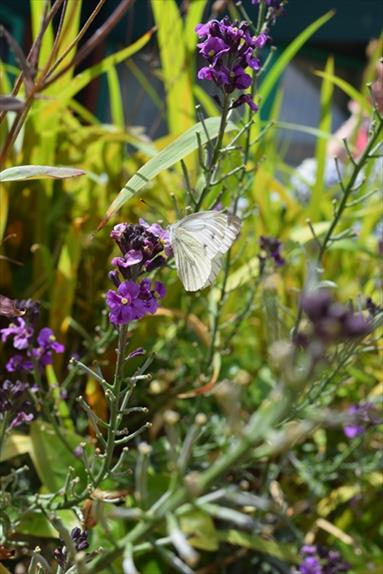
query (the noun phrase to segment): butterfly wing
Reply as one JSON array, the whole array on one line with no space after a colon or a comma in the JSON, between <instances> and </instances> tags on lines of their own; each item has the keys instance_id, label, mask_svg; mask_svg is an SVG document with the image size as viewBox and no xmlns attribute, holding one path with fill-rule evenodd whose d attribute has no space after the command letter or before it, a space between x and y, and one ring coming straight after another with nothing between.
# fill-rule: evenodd
<instances>
[{"instance_id":1,"label":"butterfly wing","mask_svg":"<svg viewBox=\"0 0 383 574\"><path fill-rule=\"evenodd\" d=\"M171 242L174 254L177 271L186 291L197 291L204 287L208 280L211 272L211 263L204 251L203 245L196 240L193 236L181 227L177 227L171 232L172 240Z\"/></svg>"},{"instance_id":2,"label":"butterfly wing","mask_svg":"<svg viewBox=\"0 0 383 574\"><path fill-rule=\"evenodd\" d=\"M194 236L203 246L207 256L212 260L218 253L225 254L233 243L240 231L241 221L238 217L224 212L208 211L202 211L185 217L177 224Z\"/></svg>"},{"instance_id":3,"label":"butterfly wing","mask_svg":"<svg viewBox=\"0 0 383 574\"><path fill-rule=\"evenodd\" d=\"M222 256L230 248L240 231L241 221L238 217L223 212L209 211L203 211L189 215L170 227L171 242L175 257L177 271L184 286L187 291L196 291L212 284L222 266Z\"/></svg>"}]
</instances>

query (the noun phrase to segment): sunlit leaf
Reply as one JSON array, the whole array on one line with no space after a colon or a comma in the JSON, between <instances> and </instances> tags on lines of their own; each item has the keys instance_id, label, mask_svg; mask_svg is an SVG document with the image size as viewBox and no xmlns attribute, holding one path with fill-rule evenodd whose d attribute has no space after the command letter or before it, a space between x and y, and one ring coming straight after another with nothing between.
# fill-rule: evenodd
<instances>
[{"instance_id":1,"label":"sunlit leaf","mask_svg":"<svg viewBox=\"0 0 383 574\"><path fill-rule=\"evenodd\" d=\"M137 171L127 182L109 208L105 216L98 227L100 230L107 222L122 206L125 203L135 195L162 171L172 166L198 148L198 144L197 133L203 145L208 139L201 123L197 123L162 150ZM219 131L220 117L213 117L206 120L205 125L211 139L217 137ZM231 131L237 128L232 122L228 122L226 131Z\"/></svg>"},{"instance_id":2,"label":"sunlit leaf","mask_svg":"<svg viewBox=\"0 0 383 574\"><path fill-rule=\"evenodd\" d=\"M0 172L0 181L4 182L25 180L44 179L62 179L80 176L86 174L83 170L75 168L65 167L59 167L40 165L25 165L21 166L18 166L6 169Z\"/></svg>"}]
</instances>

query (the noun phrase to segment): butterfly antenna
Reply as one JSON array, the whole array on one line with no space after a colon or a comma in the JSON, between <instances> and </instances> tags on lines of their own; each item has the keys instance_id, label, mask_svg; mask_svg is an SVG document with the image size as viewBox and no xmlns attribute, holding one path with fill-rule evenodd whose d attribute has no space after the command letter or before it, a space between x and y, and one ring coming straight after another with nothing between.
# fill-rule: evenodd
<instances>
[{"instance_id":1,"label":"butterfly antenna","mask_svg":"<svg viewBox=\"0 0 383 574\"><path fill-rule=\"evenodd\" d=\"M162 218L162 220L168 223L168 218L166 214L165 214L159 209L153 205L149 203L141 198L140 197L139 201L148 207L156 213Z\"/></svg>"}]
</instances>

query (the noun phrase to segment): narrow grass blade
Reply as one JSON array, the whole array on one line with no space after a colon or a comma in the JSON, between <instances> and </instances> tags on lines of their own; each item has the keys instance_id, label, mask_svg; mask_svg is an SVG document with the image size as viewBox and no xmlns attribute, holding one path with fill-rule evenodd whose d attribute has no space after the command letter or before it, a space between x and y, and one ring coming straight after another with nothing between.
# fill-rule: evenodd
<instances>
[{"instance_id":1,"label":"narrow grass blade","mask_svg":"<svg viewBox=\"0 0 383 574\"><path fill-rule=\"evenodd\" d=\"M321 202L323 198L324 188L324 180L327 156L327 141L323 139L318 139L316 145L316 151L315 155L317 164L316 179L313 188L309 208L309 214L312 220L317 222L321 217ZM332 117L332 106L333 84L329 77L323 79L321 94L321 105L319 130L323 132L331 133ZM325 70L326 74L331 77L334 71L334 60L331 55L327 61Z\"/></svg>"},{"instance_id":2,"label":"narrow grass blade","mask_svg":"<svg viewBox=\"0 0 383 574\"><path fill-rule=\"evenodd\" d=\"M286 68L288 64L293 58L304 44L314 35L316 31L326 23L334 16L335 12L331 10L318 19L310 25L300 34L299 34L280 56L272 67L268 72L260 87L259 94L264 101L271 92L279 78Z\"/></svg>"},{"instance_id":3,"label":"narrow grass blade","mask_svg":"<svg viewBox=\"0 0 383 574\"><path fill-rule=\"evenodd\" d=\"M181 133L193 125L195 112L192 91L192 81L188 73L184 35L184 30L182 18L175 0L167 0L165 10L162 2L154 0L151 5L158 29L158 39L162 69L162 77L166 91L168 122L169 131L174 134Z\"/></svg>"}]
</instances>

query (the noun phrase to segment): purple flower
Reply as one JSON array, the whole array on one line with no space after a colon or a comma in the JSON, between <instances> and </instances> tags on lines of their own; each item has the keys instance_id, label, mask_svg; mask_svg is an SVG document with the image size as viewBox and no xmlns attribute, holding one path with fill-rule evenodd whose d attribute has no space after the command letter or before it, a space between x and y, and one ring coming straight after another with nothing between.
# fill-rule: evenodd
<instances>
[{"instance_id":1,"label":"purple flower","mask_svg":"<svg viewBox=\"0 0 383 574\"><path fill-rule=\"evenodd\" d=\"M302 574L323 574L319 560L313 556L308 556L303 559L303 561L299 567L299 572Z\"/></svg>"},{"instance_id":2,"label":"purple flower","mask_svg":"<svg viewBox=\"0 0 383 574\"><path fill-rule=\"evenodd\" d=\"M9 417L8 420L10 420L9 427L11 429L21 425L25 422L29 422L34 419L33 414L24 412L29 405L29 402L25 400L27 389L34 390L34 388L29 386L28 383L20 381L13 382L7 379L0 383L0 418Z\"/></svg>"},{"instance_id":3,"label":"purple flower","mask_svg":"<svg viewBox=\"0 0 383 574\"><path fill-rule=\"evenodd\" d=\"M50 328L44 327L46 328L41 329L37 338L38 346L31 350L31 356L38 360L40 366L44 367L53 363L53 356L52 352L59 353L64 352L65 347L57 341L55 336Z\"/></svg>"},{"instance_id":4,"label":"purple flower","mask_svg":"<svg viewBox=\"0 0 383 574\"><path fill-rule=\"evenodd\" d=\"M71 533L71 537L73 540L75 544L76 549L78 552L86 549L89 547L88 538L88 533L86 530L82 531L79 527L76 527L72 529Z\"/></svg>"},{"instance_id":5,"label":"purple flower","mask_svg":"<svg viewBox=\"0 0 383 574\"><path fill-rule=\"evenodd\" d=\"M171 254L169 235L167 231L158 224L149 225L144 220L140 220L140 224L135 224L122 223L115 226L111 232L111 236L117 243L123 255L113 259L112 264L116 266L122 276L126 280L135 280L142 272L151 270L161 266L165 263L165 258L160 254L164 251L167 256ZM114 284L118 287L119 276L115 274L110 277Z\"/></svg>"},{"instance_id":6,"label":"purple flower","mask_svg":"<svg viewBox=\"0 0 383 574\"><path fill-rule=\"evenodd\" d=\"M303 558L298 571L301 574L337 574L350 572L350 565L343 560L339 552L320 545L306 545L301 548L301 553Z\"/></svg>"},{"instance_id":7,"label":"purple flower","mask_svg":"<svg viewBox=\"0 0 383 574\"><path fill-rule=\"evenodd\" d=\"M274 237L261 236L259 241L261 249L264 253L260 258L263 265L267 258L271 258L274 262L277 267L282 267L285 263L285 259L282 257L281 252L282 243Z\"/></svg>"},{"instance_id":8,"label":"purple flower","mask_svg":"<svg viewBox=\"0 0 383 574\"><path fill-rule=\"evenodd\" d=\"M199 79L212 81L227 94L231 94L235 90L245 90L252 84L252 78L245 70L249 67L258 72L261 67L260 60L254 56L254 50L262 48L269 37L264 33L257 37L253 37L249 32L249 24L245 22L230 22L230 18L226 17L221 20L212 20L206 24L198 24L195 29L197 35L204 40L197 44L199 52L208 64L199 70L198 75ZM254 104L250 105L251 97L248 93L246 98L237 98L232 107L237 107L246 102L254 112L258 109Z\"/></svg>"},{"instance_id":9,"label":"purple flower","mask_svg":"<svg viewBox=\"0 0 383 574\"><path fill-rule=\"evenodd\" d=\"M370 330L371 326L370 321L361 314L355 313L349 308L333 302L330 295L327 291L320 290L303 296L301 302L302 308L312 323L314 334L318 339L328 343L333 342L347 338L355 338L365 336Z\"/></svg>"},{"instance_id":10,"label":"purple flower","mask_svg":"<svg viewBox=\"0 0 383 574\"><path fill-rule=\"evenodd\" d=\"M20 354L16 354L9 358L7 362L5 367L7 372L18 372L16 371L23 372L21 371L27 372L33 370L33 362L29 358L24 356Z\"/></svg>"},{"instance_id":11,"label":"purple flower","mask_svg":"<svg viewBox=\"0 0 383 574\"><path fill-rule=\"evenodd\" d=\"M246 104L255 112L258 111L258 107L254 102L251 97L250 94L243 94L240 96L233 102L232 107L234 108L239 106L245 103Z\"/></svg>"},{"instance_id":12,"label":"purple flower","mask_svg":"<svg viewBox=\"0 0 383 574\"><path fill-rule=\"evenodd\" d=\"M28 348L31 338L33 334L33 328L27 325L25 320L19 317L16 319L16 323L12 323L6 328L0 330L1 335L1 339L4 343L9 337L13 337L13 344L14 348L20 350Z\"/></svg>"},{"instance_id":13,"label":"purple flower","mask_svg":"<svg viewBox=\"0 0 383 574\"><path fill-rule=\"evenodd\" d=\"M79 527L74 527L71 532L71 537L73 541L75 548L77 552L83 551L89 547L88 538L88 533L86 530L82 531ZM65 568L67 560L67 549L64 543L60 538L61 546L55 549L53 554L56 561L57 561L61 568Z\"/></svg>"},{"instance_id":14,"label":"purple flower","mask_svg":"<svg viewBox=\"0 0 383 574\"><path fill-rule=\"evenodd\" d=\"M110 311L109 316L110 320L115 324L126 324L130 322L141 318L150 313L155 313L158 307L159 301L165 294L165 288L162 283L156 282L153 288L150 279L143 279L139 285L131 281L126 281L120 284L117 290L108 290L106 297L106 301Z\"/></svg>"},{"instance_id":15,"label":"purple flower","mask_svg":"<svg viewBox=\"0 0 383 574\"><path fill-rule=\"evenodd\" d=\"M11 422L9 428L12 429L17 427L23 424L23 423L27 423L31 422L34 418L34 415L31 413L25 413L24 411L20 411Z\"/></svg>"},{"instance_id":16,"label":"purple flower","mask_svg":"<svg viewBox=\"0 0 383 574\"><path fill-rule=\"evenodd\" d=\"M370 401L356 405L351 405L348 409L348 414L355 418L355 422L349 423L344 426L344 433L350 440L364 433L367 427L379 424L381 421L376 408Z\"/></svg>"}]
</instances>

